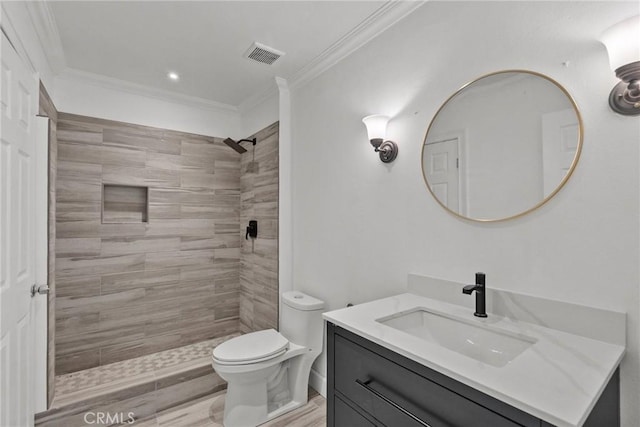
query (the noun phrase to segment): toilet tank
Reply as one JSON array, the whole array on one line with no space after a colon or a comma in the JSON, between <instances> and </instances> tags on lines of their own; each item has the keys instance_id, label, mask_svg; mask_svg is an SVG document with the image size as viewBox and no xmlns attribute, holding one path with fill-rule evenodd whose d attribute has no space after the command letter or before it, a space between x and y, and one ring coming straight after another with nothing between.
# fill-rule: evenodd
<instances>
[{"instance_id":1,"label":"toilet tank","mask_svg":"<svg viewBox=\"0 0 640 427\"><path fill-rule=\"evenodd\" d=\"M289 341L299 345L307 347L315 351L321 351L323 340L323 325L322 314L324 310L324 302L315 298L298 291L288 291L282 293L282 302L281 306L282 314L281 318L280 331Z\"/></svg>"}]
</instances>

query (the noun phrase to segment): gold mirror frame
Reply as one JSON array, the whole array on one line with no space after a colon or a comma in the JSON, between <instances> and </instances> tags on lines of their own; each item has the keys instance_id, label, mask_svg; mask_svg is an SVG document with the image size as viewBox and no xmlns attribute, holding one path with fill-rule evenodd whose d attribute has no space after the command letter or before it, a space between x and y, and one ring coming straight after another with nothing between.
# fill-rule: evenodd
<instances>
[{"instance_id":1,"label":"gold mirror frame","mask_svg":"<svg viewBox=\"0 0 640 427\"><path fill-rule=\"evenodd\" d=\"M449 212L457 217L467 220L484 223L497 222L505 221L521 217L537 209L546 203L551 199L563 188L575 169L581 154L584 132L582 116L576 102L566 89L559 83L555 80L541 73L528 70L518 69L510 69L489 73L481 76L467 83L458 89L455 93L448 97L444 103L438 109L431 120L423 141L420 159L423 179L429 192L439 205ZM436 119L440 113L450 101L470 86L482 79L492 76L507 73L524 73L540 77L550 82L563 92L569 101L575 112L578 123L578 143L574 158L568 171L564 177L554 190L542 200L530 208L517 214L502 218L492 219L480 219L468 217L460 214L450 209L440 201L433 192L427 180L424 168L424 153L426 146L427 138Z\"/></svg>"}]
</instances>

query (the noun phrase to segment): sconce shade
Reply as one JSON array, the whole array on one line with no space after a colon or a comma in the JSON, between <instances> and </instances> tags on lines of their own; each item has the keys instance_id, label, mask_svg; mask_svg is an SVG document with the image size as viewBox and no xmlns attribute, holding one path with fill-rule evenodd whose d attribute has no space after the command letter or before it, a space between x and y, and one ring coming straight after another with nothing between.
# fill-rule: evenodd
<instances>
[{"instance_id":1,"label":"sconce shade","mask_svg":"<svg viewBox=\"0 0 640 427\"><path fill-rule=\"evenodd\" d=\"M635 62L640 61L640 15L638 15L623 21L611 27L602 34L601 40L606 47L608 52L610 65L613 71L615 71L625 65Z\"/></svg>"},{"instance_id":2,"label":"sconce shade","mask_svg":"<svg viewBox=\"0 0 640 427\"><path fill-rule=\"evenodd\" d=\"M384 115L371 115L362 119L367 129L369 139L376 149L384 140L386 136L386 130L389 117Z\"/></svg>"},{"instance_id":3,"label":"sconce shade","mask_svg":"<svg viewBox=\"0 0 640 427\"><path fill-rule=\"evenodd\" d=\"M610 65L621 82L616 85L609 96L609 104L612 110L620 114L632 116L640 115L640 14L621 22L608 29L602 36L601 40L607 48Z\"/></svg>"},{"instance_id":4,"label":"sconce shade","mask_svg":"<svg viewBox=\"0 0 640 427\"><path fill-rule=\"evenodd\" d=\"M381 161L385 163L393 162L397 156L398 150L397 144L392 141L385 141L387 124L389 120L389 117L384 115L371 115L362 119L367 129L369 141L379 155Z\"/></svg>"}]
</instances>

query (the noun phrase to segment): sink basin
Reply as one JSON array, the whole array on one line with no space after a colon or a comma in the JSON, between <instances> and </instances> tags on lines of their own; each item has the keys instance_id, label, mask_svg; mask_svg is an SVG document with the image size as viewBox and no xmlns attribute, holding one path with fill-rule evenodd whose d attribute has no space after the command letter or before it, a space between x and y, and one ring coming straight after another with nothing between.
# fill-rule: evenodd
<instances>
[{"instance_id":1,"label":"sink basin","mask_svg":"<svg viewBox=\"0 0 640 427\"><path fill-rule=\"evenodd\" d=\"M463 355L496 367L504 367L537 341L524 335L498 329L489 325L419 308L411 310L376 319L377 322L427 341L434 343Z\"/></svg>"}]
</instances>

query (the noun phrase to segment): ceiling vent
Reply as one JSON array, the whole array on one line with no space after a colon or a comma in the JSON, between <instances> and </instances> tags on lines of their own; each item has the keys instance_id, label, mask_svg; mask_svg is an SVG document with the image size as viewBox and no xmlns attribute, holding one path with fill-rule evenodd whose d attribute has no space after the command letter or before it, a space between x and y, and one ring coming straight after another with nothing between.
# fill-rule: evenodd
<instances>
[{"instance_id":1,"label":"ceiling vent","mask_svg":"<svg viewBox=\"0 0 640 427\"><path fill-rule=\"evenodd\" d=\"M277 50L273 48L254 42L249 49L245 52L244 57L257 62L268 65L271 65L286 53Z\"/></svg>"}]
</instances>

